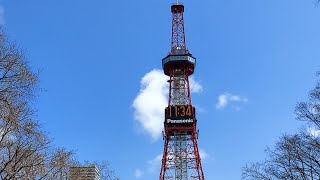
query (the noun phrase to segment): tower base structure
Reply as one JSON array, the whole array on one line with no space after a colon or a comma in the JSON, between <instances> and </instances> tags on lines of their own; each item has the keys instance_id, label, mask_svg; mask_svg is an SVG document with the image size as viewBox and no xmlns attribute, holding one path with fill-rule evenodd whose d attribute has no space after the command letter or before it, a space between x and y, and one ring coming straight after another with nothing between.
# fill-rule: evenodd
<instances>
[{"instance_id":1,"label":"tower base structure","mask_svg":"<svg viewBox=\"0 0 320 180\"><path fill-rule=\"evenodd\" d=\"M165 146L162 161L162 165L160 175L160 180L204 180L204 176L200 159L200 154L198 148L197 138L197 133L195 132L190 133L190 131L181 129L182 130L176 130L172 132L170 136L164 136L165 142Z\"/></svg>"}]
</instances>

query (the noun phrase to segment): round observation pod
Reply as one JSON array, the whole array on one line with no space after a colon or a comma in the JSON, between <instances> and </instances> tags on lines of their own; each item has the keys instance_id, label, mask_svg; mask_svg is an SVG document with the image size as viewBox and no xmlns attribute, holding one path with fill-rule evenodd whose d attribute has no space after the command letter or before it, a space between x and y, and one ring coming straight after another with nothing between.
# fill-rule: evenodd
<instances>
[{"instance_id":1,"label":"round observation pod","mask_svg":"<svg viewBox=\"0 0 320 180\"><path fill-rule=\"evenodd\" d=\"M164 58L162 60L162 64L164 72L165 75L170 76L172 70L177 69L184 69L186 73L188 76L193 74L194 72L195 67L196 63L196 58L192 56L191 52L186 54L178 54L176 55L170 54Z\"/></svg>"}]
</instances>

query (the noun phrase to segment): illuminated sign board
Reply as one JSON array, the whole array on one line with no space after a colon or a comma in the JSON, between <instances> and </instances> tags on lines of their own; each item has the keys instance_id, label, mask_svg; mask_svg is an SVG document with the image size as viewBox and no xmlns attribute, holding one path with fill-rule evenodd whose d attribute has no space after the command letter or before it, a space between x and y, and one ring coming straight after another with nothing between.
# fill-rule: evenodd
<instances>
[{"instance_id":1,"label":"illuminated sign board","mask_svg":"<svg viewBox=\"0 0 320 180\"><path fill-rule=\"evenodd\" d=\"M165 115L167 123L191 123L193 122L195 109L193 106L189 105L173 105L175 106L170 106L165 109Z\"/></svg>"}]
</instances>

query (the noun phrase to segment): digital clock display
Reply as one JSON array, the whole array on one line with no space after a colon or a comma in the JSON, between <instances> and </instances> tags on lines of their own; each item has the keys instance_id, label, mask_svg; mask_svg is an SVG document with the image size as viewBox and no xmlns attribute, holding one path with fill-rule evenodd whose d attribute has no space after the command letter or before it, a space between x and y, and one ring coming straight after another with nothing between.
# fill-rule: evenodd
<instances>
[{"instance_id":1,"label":"digital clock display","mask_svg":"<svg viewBox=\"0 0 320 180\"><path fill-rule=\"evenodd\" d=\"M167 119L179 119L177 120L184 119L193 119L194 115L195 109L193 106L189 105L173 105L175 106L170 106L165 109L166 120Z\"/></svg>"}]
</instances>

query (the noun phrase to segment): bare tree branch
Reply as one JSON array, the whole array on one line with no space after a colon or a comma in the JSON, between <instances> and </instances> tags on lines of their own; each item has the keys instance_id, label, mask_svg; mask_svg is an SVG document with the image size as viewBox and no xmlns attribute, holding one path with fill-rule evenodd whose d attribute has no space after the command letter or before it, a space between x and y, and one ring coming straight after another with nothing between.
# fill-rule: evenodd
<instances>
[{"instance_id":1,"label":"bare tree branch","mask_svg":"<svg viewBox=\"0 0 320 180\"><path fill-rule=\"evenodd\" d=\"M260 163L252 163L245 166L242 172L242 179L253 180L285 180L289 179L296 180L307 180L320 179L320 135L311 134L307 129L302 129L299 133L292 135L283 135L275 145L274 149L267 148L266 152L267 156L266 160ZM312 126L320 130L320 80L309 93L309 100L305 102L299 102L295 108L295 112L298 120L305 121Z\"/></svg>"},{"instance_id":2,"label":"bare tree branch","mask_svg":"<svg viewBox=\"0 0 320 180\"><path fill-rule=\"evenodd\" d=\"M35 119L35 112L31 104L35 97L38 85L38 74L33 72L29 66L27 61L22 52L17 49L15 45L9 42L6 38L3 32L0 31L0 180L12 180L21 179L32 180L36 179L41 180L58 180L68 179L69 167L80 165L75 159L73 151L68 151L62 148L54 148L50 140L42 130L40 125ZM99 167L101 174L101 179L110 180L117 180L119 179L109 167L109 163L103 162L94 164Z\"/></svg>"}]
</instances>

